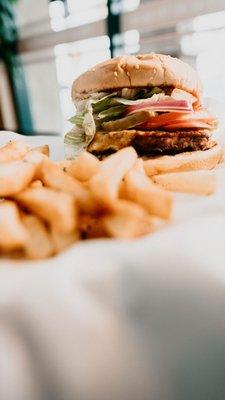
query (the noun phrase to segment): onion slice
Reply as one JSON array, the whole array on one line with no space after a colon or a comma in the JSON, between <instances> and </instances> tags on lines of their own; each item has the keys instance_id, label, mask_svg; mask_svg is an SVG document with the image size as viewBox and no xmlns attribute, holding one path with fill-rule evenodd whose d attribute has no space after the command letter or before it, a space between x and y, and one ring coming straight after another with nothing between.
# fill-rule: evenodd
<instances>
[{"instance_id":1,"label":"onion slice","mask_svg":"<svg viewBox=\"0 0 225 400\"><path fill-rule=\"evenodd\" d=\"M174 100L172 97L171 99L159 100L158 101L146 100L139 104L133 105L128 106L127 113L127 114L131 114L144 109L152 111L167 112L171 112L175 111L180 112L189 112L193 111L192 105L186 100Z\"/></svg>"}]
</instances>

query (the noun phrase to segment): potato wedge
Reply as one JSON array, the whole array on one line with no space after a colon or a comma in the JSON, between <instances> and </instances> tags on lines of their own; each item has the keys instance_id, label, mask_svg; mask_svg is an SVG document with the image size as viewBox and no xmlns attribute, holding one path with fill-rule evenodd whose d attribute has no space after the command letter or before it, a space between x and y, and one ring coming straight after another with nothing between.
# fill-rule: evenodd
<instances>
[{"instance_id":1,"label":"potato wedge","mask_svg":"<svg viewBox=\"0 0 225 400\"><path fill-rule=\"evenodd\" d=\"M99 163L101 162L95 156L85 151L83 153L74 160L66 160L59 163L60 168L66 173L72 176L76 179L82 182L85 182L92 178L98 171Z\"/></svg>"},{"instance_id":2,"label":"potato wedge","mask_svg":"<svg viewBox=\"0 0 225 400\"><path fill-rule=\"evenodd\" d=\"M8 163L4 163L0 164L0 197L12 196L20 192L26 188L30 184L34 178L36 173L36 165L22 160L14 161Z\"/></svg>"},{"instance_id":3,"label":"potato wedge","mask_svg":"<svg viewBox=\"0 0 225 400\"><path fill-rule=\"evenodd\" d=\"M54 249L53 241L49 232L47 228L43 222L36 216L32 215L25 214L22 218L23 223L27 230L29 235L29 239L26 243L24 247L24 253L27 258L32 259L42 259L53 255Z\"/></svg>"},{"instance_id":4,"label":"potato wedge","mask_svg":"<svg viewBox=\"0 0 225 400\"><path fill-rule=\"evenodd\" d=\"M153 226L152 219L146 211L139 205L129 201L123 200L117 200L114 206L114 210L109 214L102 217L102 222L105 229L109 236L116 238L130 239L138 237L151 232L153 230Z\"/></svg>"},{"instance_id":5,"label":"potato wedge","mask_svg":"<svg viewBox=\"0 0 225 400\"><path fill-rule=\"evenodd\" d=\"M132 169L127 173L121 186L120 194L122 198L132 201L140 205L147 210L149 214L157 216L161 218L167 219L171 217L172 207L172 203L173 199L170 193L160 188L151 181L147 176L144 171L143 166L143 162L140 158L138 160Z\"/></svg>"},{"instance_id":6,"label":"potato wedge","mask_svg":"<svg viewBox=\"0 0 225 400\"><path fill-rule=\"evenodd\" d=\"M74 197L67 193L58 192L54 190L47 188L30 188L22 192L16 196L16 200L25 208L38 216L51 225L55 229L60 232L67 233L71 233L75 231L77 224L77 212Z\"/></svg>"},{"instance_id":7,"label":"potato wedge","mask_svg":"<svg viewBox=\"0 0 225 400\"><path fill-rule=\"evenodd\" d=\"M3 163L10 162L10 161L22 159L29 150L30 148L25 142L14 140L11 141L2 147L0 149L0 163Z\"/></svg>"},{"instance_id":8,"label":"potato wedge","mask_svg":"<svg viewBox=\"0 0 225 400\"><path fill-rule=\"evenodd\" d=\"M127 147L108 157L101 162L99 166L99 172L90 179L89 183L89 187L96 201L104 207L107 208L111 208L118 197L119 189L120 184L123 178L130 169L134 164L137 159L137 154L135 150L131 147Z\"/></svg>"},{"instance_id":9,"label":"potato wedge","mask_svg":"<svg viewBox=\"0 0 225 400\"><path fill-rule=\"evenodd\" d=\"M28 242L29 238L28 232L23 224L19 214L19 211L17 206L14 202L10 201L2 201L0 204L0 252L6 252L14 250L23 248Z\"/></svg>"},{"instance_id":10,"label":"potato wedge","mask_svg":"<svg viewBox=\"0 0 225 400\"><path fill-rule=\"evenodd\" d=\"M208 195L212 194L216 191L217 187L217 180L215 171L207 171L201 170L199 171L191 171L163 174L157 175L152 177L153 181L165 189L170 191L187 193L201 195Z\"/></svg>"}]
</instances>

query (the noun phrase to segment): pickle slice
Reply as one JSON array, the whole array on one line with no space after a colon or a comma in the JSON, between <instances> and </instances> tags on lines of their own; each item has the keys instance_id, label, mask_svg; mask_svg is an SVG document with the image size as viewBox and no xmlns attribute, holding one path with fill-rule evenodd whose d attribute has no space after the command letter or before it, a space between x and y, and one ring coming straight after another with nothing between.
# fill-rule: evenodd
<instances>
[{"instance_id":1,"label":"pickle slice","mask_svg":"<svg viewBox=\"0 0 225 400\"><path fill-rule=\"evenodd\" d=\"M152 115L152 111L142 110L144 111L139 111L133 114L127 116L121 119L118 119L114 121L111 121L102 123L102 126L104 130L109 131L118 131L127 129L132 128L143 123L147 122Z\"/></svg>"}]
</instances>

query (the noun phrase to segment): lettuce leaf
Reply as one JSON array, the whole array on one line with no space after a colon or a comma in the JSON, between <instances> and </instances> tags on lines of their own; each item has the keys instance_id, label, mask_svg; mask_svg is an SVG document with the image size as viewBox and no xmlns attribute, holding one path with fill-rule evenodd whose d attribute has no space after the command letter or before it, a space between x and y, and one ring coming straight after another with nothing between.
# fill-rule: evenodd
<instances>
[{"instance_id":1,"label":"lettuce leaf","mask_svg":"<svg viewBox=\"0 0 225 400\"><path fill-rule=\"evenodd\" d=\"M114 121L124 116L127 106L140 104L147 99L153 96L164 96L164 92L160 87L155 87L151 89L142 88L130 89L125 88L105 95L105 93L93 93L87 100L83 100L77 103L77 114L68 120L75 126L65 135L65 144L69 152L72 157L82 149L87 147L94 137L96 130L96 126L101 129L101 124L105 121ZM75 149L71 151L71 145ZM124 93L124 97L122 97Z\"/></svg>"},{"instance_id":2,"label":"lettuce leaf","mask_svg":"<svg viewBox=\"0 0 225 400\"><path fill-rule=\"evenodd\" d=\"M75 125L74 125L72 129L67 133L66 134L64 138L65 150L66 159L72 159L76 157L84 148L85 142L85 134L84 130L79 128Z\"/></svg>"},{"instance_id":3,"label":"lettuce leaf","mask_svg":"<svg viewBox=\"0 0 225 400\"><path fill-rule=\"evenodd\" d=\"M84 117L85 116L81 115L78 114L74 116L69 119L69 123L70 122L73 124L79 126L77 127L82 127L84 121Z\"/></svg>"},{"instance_id":4,"label":"lettuce leaf","mask_svg":"<svg viewBox=\"0 0 225 400\"><path fill-rule=\"evenodd\" d=\"M87 107L84 116L83 124L82 124L85 134L85 144L86 146L90 143L94 136L96 131L96 127L95 122L93 115L92 101L90 101L87 105Z\"/></svg>"},{"instance_id":5,"label":"lettuce leaf","mask_svg":"<svg viewBox=\"0 0 225 400\"><path fill-rule=\"evenodd\" d=\"M92 105L94 113L98 114L99 113L104 110L113 105L115 105L113 97L114 98L117 94L117 92L113 92L106 96L105 96L99 100L95 101L94 99Z\"/></svg>"},{"instance_id":6,"label":"lettuce leaf","mask_svg":"<svg viewBox=\"0 0 225 400\"><path fill-rule=\"evenodd\" d=\"M92 107L93 101L94 100L90 99L85 102L84 107L82 107L83 111L81 114L77 114L69 120L75 125L65 136L64 140L66 151L66 158L73 158L77 156L81 151L81 150L85 149L92 140L95 134L96 130L96 126L93 114L93 109Z\"/></svg>"}]
</instances>

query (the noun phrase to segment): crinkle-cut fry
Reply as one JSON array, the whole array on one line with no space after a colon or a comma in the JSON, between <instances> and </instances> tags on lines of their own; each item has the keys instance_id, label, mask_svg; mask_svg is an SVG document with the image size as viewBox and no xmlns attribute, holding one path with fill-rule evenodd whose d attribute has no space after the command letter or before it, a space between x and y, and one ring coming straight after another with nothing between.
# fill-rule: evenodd
<instances>
[{"instance_id":1,"label":"crinkle-cut fry","mask_svg":"<svg viewBox=\"0 0 225 400\"><path fill-rule=\"evenodd\" d=\"M30 184L34 178L36 173L37 165L27 162L23 160L16 160L18 161L13 161L6 163L0 164L0 197L12 196L20 192L26 188Z\"/></svg>"},{"instance_id":2,"label":"crinkle-cut fry","mask_svg":"<svg viewBox=\"0 0 225 400\"><path fill-rule=\"evenodd\" d=\"M31 148L25 142L16 140L11 140L13 141L9 141L5 146L0 147L0 163L4 163L16 160L22 159L29 150Z\"/></svg>"},{"instance_id":3,"label":"crinkle-cut fry","mask_svg":"<svg viewBox=\"0 0 225 400\"><path fill-rule=\"evenodd\" d=\"M29 235L29 239L26 243L24 247L24 253L27 258L32 259L42 259L53 255L54 251L54 247L52 239L50 234L47 228L43 222L37 217L33 215L27 214L23 214L22 220L27 230Z\"/></svg>"},{"instance_id":4,"label":"crinkle-cut fry","mask_svg":"<svg viewBox=\"0 0 225 400\"><path fill-rule=\"evenodd\" d=\"M105 229L109 236L116 238L130 239L138 237L151 232L155 230L155 225L153 222L153 218L139 205L129 201L125 200L117 200L114 206L114 210L102 217L102 222Z\"/></svg>"},{"instance_id":5,"label":"crinkle-cut fry","mask_svg":"<svg viewBox=\"0 0 225 400\"><path fill-rule=\"evenodd\" d=\"M191 171L172 173L162 174L154 176L152 178L154 182L167 190L178 192L188 193L192 194L201 195L208 195L212 194L216 191L217 187L217 179L215 171L199 170L201 171Z\"/></svg>"},{"instance_id":6,"label":"crinkle-cut fry","mask_svg":"<svg viewBox=\"0 0 225 400\"><path fill-rule=\"evenodd\" d=\"M2 201L0 204L0 252L6 252L23 248L27 243L29 239L28 233L26 229L21 220L18 208L14 202L10 201Z\"/></svg>"},{"instance_id":7,"label":"crinkle-cut fry","mask_svg":"<svg viewBox=\"0 0 225 400\"><path fill-rule=\"evenodd\" d=\"M167 219L171 217L173 199L170 193L160 188L146 175L143 166L143 162L140 158L138 160L132 169L127 173L121 186L121 192L120 190L121 197L134 202L138 204L148 211L149 214L154 215L161 218Z\"/></svg>"},{"instance_id":8,"label":"crinkle-cut fry","mask_svg":"<svg viewBox=\"0 0 225 400\"><path fill-rule=\"evenodd\" d=\"M131 147L127 147L113 154L105 159L100 163L99 170L96 175L93 176L89 182L89 187L96 201L104 207L110 209L113 205L115 201L118 197L119 189L120 184L123 178L130 169L134 164L137 159L137 154L135 150Z\"/></svg>"},{"instance_id":9,"label":"crinkle-cut fry","mask_svg":"<svg viewBox=\"0 0 225 400\"><path fill-rule=\"evenodd\" d=\"M64 170L63 171L72 176L76 179L82 182L85 182L92 178L98 171L100 163L100 161L95 156L90 153L83 151L76 159L72 160L66 160L59 163L60 168Z\"/></svg>"},{"instance_id":10,"label":"crinkle-cut fry","mask_svg":"<svg viewBox=\"0 0 225 400\"><path fill-rule=\"evenodd\" d=\"M44 185L50 188L68 193L73 195L77 202L78 207L87 212L94 212L96 208L95 204L94 204L92 196L89 190L80 182L71 176L62 171L59 165L55 164L48 160L45 160L41 170L40 176L40 180L44 183Z\"/></svg>"},{"instance_id":11,"label":"crinkle-cut fry","mask_svg":"<svg viewBox=\"0 0 225 400\"><path fill-rule=\"evenodd\" d=\"M51 230L51 235L54 248L54 253L57 254L64 250L79 240L79 232L77 231L67 234L56 231L58 230L52 229Z\"/></svg>"},{"instance_id":12,"label":"crinkle-cut fry","mask_svg":"<svg viewBox=\"0 0 225 400\"><path fill-rule=\"evenodd\" d=\"M58 192L54 190L47 188L30 188L24 191L16 196L16 200L25 208L31 212L35 214L51 225L55 229L60 232L67 233L71 233L75 231L77 226L77 211L74 197L67 193Z\"/></svg>"}]
</instances>

